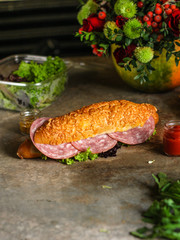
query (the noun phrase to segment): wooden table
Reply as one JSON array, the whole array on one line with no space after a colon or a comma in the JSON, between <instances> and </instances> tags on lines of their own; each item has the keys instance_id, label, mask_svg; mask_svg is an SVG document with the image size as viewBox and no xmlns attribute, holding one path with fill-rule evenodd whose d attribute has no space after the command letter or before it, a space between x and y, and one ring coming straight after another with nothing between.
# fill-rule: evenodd
<instances>
[{"instance_id":1,"label":"wooden table","mask_svg":"<svg viewBox=\"0 0 180 240\"><path fill-rule=\"evenodd\" d=\"M146 210L154 200L151 187L155 186L152 174L163 172L174 179L178 179L180 175L180 157L166 157L162 150L162 132L164 123L171 119L180 119L180 109L179 88L166 93L152 94L139 92L130 88L120 80L109 59L92 57L66 59L74 62L69 74L69 81L65 92L49 107L42 111L42 116L57 116L95 102L117 99L125 99L140 103L145 102L150 103L156 106L161 120L157 126L157 134L148 142L137 146L123 147L119 149L116 157L104 159L99 157L97 160L74 164L70 166L64 165L56 161L35 159L31 160L22 160L16 157L16 151L19 145L26 137L21 134L19 128L19 112L0 110L1 117L0 124L0 210L1 215L0 234L0 239L7 240L18 240L22 239L31 240L42 240L57 239L71 240L82 239L115 240L124 239L129 240L136 239L128 233L144 225L141 220L142 211ZM154 160L152 164L148 162Z\"/></svg>"}]
</instances>

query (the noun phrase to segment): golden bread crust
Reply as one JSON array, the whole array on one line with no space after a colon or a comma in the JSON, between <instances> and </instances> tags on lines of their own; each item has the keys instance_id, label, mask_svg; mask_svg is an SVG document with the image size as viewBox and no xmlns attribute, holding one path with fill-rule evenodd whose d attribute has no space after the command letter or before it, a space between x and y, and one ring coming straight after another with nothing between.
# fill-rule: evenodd
<instances>
[{"instance_id":1,"label":"golden bread crust","mask_svg":"<svg viewBox=\"0 0 180 240\"><path fill-rule=\"evenodd\" d=\"M80 109L59 117L49 119L47 123L46 121L35 133L34 138L35 143L39 143L46 144L56 145L68 142L72 142L102 134L120 131L120 132L140 126L143 126L147 119L152 115L157 124L159 117L158 119L157 109L153 105L144 103L140 104L135 103L125 100L115 100L113 101L96 103L88 106L86 106Z\"/></svg>"}]
</instances>

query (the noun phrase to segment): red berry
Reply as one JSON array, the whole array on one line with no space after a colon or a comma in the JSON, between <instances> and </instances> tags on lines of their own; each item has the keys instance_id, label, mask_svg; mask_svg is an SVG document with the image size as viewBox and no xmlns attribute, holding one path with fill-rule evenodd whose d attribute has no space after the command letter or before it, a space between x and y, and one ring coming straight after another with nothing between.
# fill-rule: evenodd
<instances>
[{"instance_id":1,"label":"red berry","mask_svg":"<svg viewBox=\"0 0 180 240\"><path fill-rule=\"evenodd\" d=\"M158 27L158 23L153 21L151 25L153 28L157 28Z\"/></svg>"},{"instance_id":2,"label":"red berry","mask_svg":"<svg viewBox=\"0 0 180 240\"><path fill-rule=\"evenodd\" d=\"M154 21L159 23L159 21L160 23L162 19L161 15L157 15L154 17Z\"/></svg>"},{"instance_id":3,"label":"red berry","mask_svg":"<svg viewBox=\"0 0 180 240\"><path fill-rule=\"evenodd\" d=\"M167 4L163 7L166 9L170 7L169 6L171 5Z\"/></svg>"},{"instance_id":4,"label":"red berry","mask_svg":"<svg viewBox=\"0 0 180 240\"><path fill-rule=\"evenodd\" d=\"M92 48L96 48L98 46L96 44L92 44L91 46Z\"/></svg>"},{"instance_id":5,"label":"red berry","mask_svg":"<svg viewBox=\"0 0 180 240\"><path fill-rule=\"evenodd\" d=\"M162 13L162 9L160 7L156 7L155 9L155 13L159 15L160 14Z\"/></svg>"},{"instance_id":6,"label":"red berry","mask_svg":"<svg viewBox=\"0 0 180 240\"><path fill-rule=\"evenodd\" d=\"M143 21L146 22L150 20L148 16L146 14L143 18Z\"/></svg>"},{"instance_id":7,"label":"red berry","mask_svg":"<svg viewBox=\"0 0 180 240\"><path fill-rule=\"evenodd\" d=\"M137 4L138 7L141 8L142 8L144 4L143 3L142 1L139 1Z\"/></svg>"},{"instance_id":8,"label":"red berry","mask_svg":"<svg viewBox=\"0 0 180 240\"><path fill-rule=\"evenodd\" d=\"M151 26L151 21L147 21L147 26Z\"/></svg>"},{"instance_id":9,"label":"red berry","mask_svg":"<svg viewBox=\"0 0 180 240\"><path fill-rule=\"evenodd\" d=\"M171 15L172 13L172 9L169 8L165 10L165 11L167 15Z\"/></svg>"},{"instance_id":10,"label":"red berry","mask_svg":"<svg viewBox=\"0 0 180 240\"><path fill-rule=\"evenodd\" d=\"M98 51L98 48L96 47L92 49L94 50L92 51L94 55L97 55Z\"/></svg>"},{"instance_id":11,"label":"red berry","mask_svg":"<svg viewBox=\"0 0 180 240\"><path fill-rule=\"evenodd\" d=\"M79 34L82 34L83 28L82 26L79 30Z\"/></svg>"},{"instance_id":12,"label":"red berry","mask_svg":"<svg viewBox=\"0 0 180 240\"><path fill-rule=\"evenodd\" d=\"M173 10L176 9L176 5L174 4L173 4L169 7Z\"/></svg>"},{"instance_id":13,"label":"red berry","mask_svg":"<svg viewBox=\"0 0 180 240\"><path fill-rule=\"evenodd\" d=\"M151 18L153 17L153 12L151 11L150 10L147 14L148 17Z\"/></svg>"},{"instance_id":14,"label":"red berry","mask_svg":"<svg viewBox=\"0 0 180 240\"><path fill-rule=\"evenodd\" d=\"M98 18L103 20L104 19L106 18L106 13L104 11L100 11L98 14Z\"/></svg>"},{"instance_id":15,"label":"red berry","mask_svg":"<svg viewBox=\"0 0 180 240\"><path fill-rule=\"evenodd\" d=\"M162 4L158 3L157 2L156 7L161 7L161 5Z\"/></svg>"},{"instance_id":16,"label":"red berry","mask_svg":"<svg viewBox=\"0 0 180 240\"><path fill-rule=\"evenodd\" d=\"M104 54L102 52L98 52L97 55L99 57L100 57Z\"/></svg>"},{"instance_id":17,"label":"red berry","mask_svg":"<svg viewBox=\"0 0 180 240\"><path fill-rule=\"evenodd\" d=\"M102 51L98 51L97 54L98 57L100 57L104 54L103 53ZM98 49L101 50L105 50L102 48Z\"/></svg>"},{"instance_id":18,"label":"red berry","mask_svg":"<svg viewBox=\"0 0 180 240\"><path fill-rule=\"evenodd\" d=\"M178 10L180 9L176 8L171 10L173 11L173 12Z\"/></svg>"}]
</instances>

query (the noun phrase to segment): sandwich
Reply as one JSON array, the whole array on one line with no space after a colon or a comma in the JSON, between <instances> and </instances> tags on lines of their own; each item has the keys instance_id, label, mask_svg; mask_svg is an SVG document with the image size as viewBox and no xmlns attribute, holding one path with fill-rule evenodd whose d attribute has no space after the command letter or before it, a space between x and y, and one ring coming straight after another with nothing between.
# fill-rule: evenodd
<instances>
[{"instance_id":1,"label":"sandwich","mask_svg":"<svg viewBox=\"0 0 180 240\"><path fill-rule=\"evenodd\" d=\"M143 143L152 136L155 130L155 127L159 119L156 107L147 103L140 104L125 100L114 100L105 102L95 103L61 116L53 118L44 117L36 119L32 124L30 130L30 139L25 140L18 148L17 155L21 158L37 158L43 155L52 159L67 159L72 158L77 155L90 149L92 154L97 154L104 153L114 148L119 142L125 144L134 145Z\"/></svg>"}]
</instances>

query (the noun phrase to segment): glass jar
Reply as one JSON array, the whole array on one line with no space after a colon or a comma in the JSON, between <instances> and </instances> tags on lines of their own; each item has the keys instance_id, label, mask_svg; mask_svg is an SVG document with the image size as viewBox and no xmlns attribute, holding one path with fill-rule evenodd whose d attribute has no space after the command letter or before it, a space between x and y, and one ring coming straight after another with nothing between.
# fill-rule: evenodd
<instances>
[{"instance_id":1,"label":"glass jar","mask_svg":"<svg viewBox=\"0 0 180 240\"><path fill-rule=\"evenodd\" d=\"M172 120L167 123L166 123L164 127L163 140L163 149L165 154L169 156L180 156L180 120Z\"/></svg>"},{"instance_id":2,"label":"glass jar","mask_svg":"<svg viewBox=\"0 0 180 240\"><path fill-rule=\"evenodd\" d=\"M20 112L20 118L19 122L20 130L22 134L29 134L29 132L32 122L39 117L40 113L40 110L36 109L26 109Z\"/></svg>"}]
</instances>

